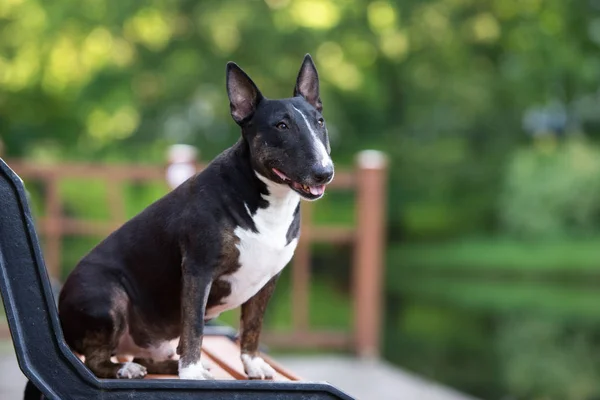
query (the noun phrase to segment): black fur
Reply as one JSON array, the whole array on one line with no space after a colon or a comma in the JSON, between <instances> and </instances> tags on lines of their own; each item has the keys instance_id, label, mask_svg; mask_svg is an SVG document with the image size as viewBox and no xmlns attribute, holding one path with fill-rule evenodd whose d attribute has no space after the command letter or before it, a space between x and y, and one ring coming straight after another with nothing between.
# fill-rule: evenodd
<instances>
[{"instance_id":1,"label":"black fur","mask_svg":"<svg viewBox=\"0 0 600 400\"><path fill-rule=\"evenodd\" d=\"M288 229L286 237L288 245L294 239L300 236L300 204L298 204L294 213L294 218Z\"/></svg>"}]
</instances>

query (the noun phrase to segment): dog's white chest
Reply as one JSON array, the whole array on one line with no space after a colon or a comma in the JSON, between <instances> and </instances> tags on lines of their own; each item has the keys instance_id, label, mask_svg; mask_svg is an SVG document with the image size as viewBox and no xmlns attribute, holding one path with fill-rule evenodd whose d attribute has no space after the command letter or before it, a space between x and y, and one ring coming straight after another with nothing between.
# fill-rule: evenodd
<instances>
[{"instance_id":1,"label":"dog's white chest","mask_svg":"<svg viewBox=\"0 0 600 400\"><path fill-rule=\"evenodd\" d=\"M238 247L239 253L239 269L232 274L219 278L229 282L231 286L231 294L222 300L220 305L207 310L207 318L213 318L222 312L242 305L262 288L268 281L282 270L292 258L298 239L293 239L288 244L287 233L293 221L295 212L299 202L299 196L294 192L286 188L284 193L273 193L273 188L269 188L272 194L264 197L269 201L269 207L257 211L252 217L258 232L237 227L233 232L239 239Z\"/></svg>"}]
</instances>

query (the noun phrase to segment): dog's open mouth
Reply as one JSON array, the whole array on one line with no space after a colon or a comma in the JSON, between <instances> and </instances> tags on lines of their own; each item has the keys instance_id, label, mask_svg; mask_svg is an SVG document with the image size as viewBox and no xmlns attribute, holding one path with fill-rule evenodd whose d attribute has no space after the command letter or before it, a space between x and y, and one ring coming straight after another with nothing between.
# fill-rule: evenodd
<instances>
[{"instance_id":1,"label":"dog's open mouth","mask_svg":"<svg viewBox=\"0 0 600 400\"><path fill-rule=\"evenodd\" d=\"M317 185L311 186L299 183L294 181L277 169L273 167L273 170L277 176L290 186L290 187L303 196L311 199L315 199L320 197L324 194L326 185Z\"/></svg>"}]
</instances>

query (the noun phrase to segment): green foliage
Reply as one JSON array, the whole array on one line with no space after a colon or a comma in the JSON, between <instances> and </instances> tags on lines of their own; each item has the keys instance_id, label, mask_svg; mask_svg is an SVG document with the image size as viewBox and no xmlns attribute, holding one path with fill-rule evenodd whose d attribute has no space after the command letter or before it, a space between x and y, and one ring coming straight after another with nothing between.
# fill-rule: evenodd
<instances>
[{"instance_id":1,"label":"green foliage","mask_svg":"<svg viewBox=\"0 0 600 400\"><path fill-rule=\"evenodd\" d=\"M340 226L353 226L355 222L355 197L352 193L344 192L338 192L330 189L327 194L321 199L316 207L313 207L313 218L316 224L330 224Z\"/></svg>"},{"instance_id":2,"label":"green foliage","mask_svg":"<svg viewBox=\"0 0 600 400\"><path fill-rule=\"evenodd\" d=\"M524 237L536 238L570 234L590 233L598 230L598 219L600 212L600 149L582 140L571 140L557 145L552 139L546 139L537 147L521 150L516 153L508 166L506 184L502 197L500 215L506 230L511 233Z\"/></svg>"},{"instance_id":3,"label":"green foliage","mask_svg":"<svg viewBox=\"0 0 600 400\"><path fill-rule=\"evenodd\" d=\"M389 311L386 326L386 353L391 359L427 376L458 386L483 398L497 399L509 394L520 399L589 399L597 396L598 362L599 302L597 257L600 240L597 236L583 239L559 239L527 242L514 239L469 239L444 243L406 244L388 251L387 287Z\"/></svg>"},{"instance_id":4,"label":"green foliage","mask_svg":"<svg viewBox=\"0 0 600 400\"><path fill-rule=\"evenodd\" d=\"M577 318L583 320L598 320L597 305L600 301L597 283L597 251L600 239L592 238L585 241L564 241L525 243L513 240L495 241L482 239L443 244L407 245L396 248L388 253L387 288L389 292L422 301L429 300L479 312L494 313L525 309L562 318Z\"/></svg>"},{"instance_id":5,"label":"green foliage","mask_svg":"<svg viewBox=\"0 0 600 400\"><path fill-rule=\"evenodd\" d=\"M77 236L68 236L63 239L62 245L61 276L59 277L63 282L71 271L83 256L86 254L103 239L103 237Z\"/></svg>"},{"instance_id":6,"label":"green foliage","mask_svg":"<svg viewBox=\"0 0 600 400\"><path fill-rule=\"evenodd\" d=\"M106 220L109 216L109 211L107 201L107 190L105 182L82 179L61 180L59 187L60 194L63 199L63 209L66 216L82 218L94 220Z\"/></svg>"},{"instance_id":7,"label":"green foliage","mask_svg":"<svg viewBox=\"0 0 600 400\"><path fill-rule=\"evenodd\" d=\"M494 353L490 351L490 332L485 320L481 315L468 310L462 310L450 305L428 301L422 301L409 297L397 297L390 295L387 303L392 312L387 313L386 329L384 339L384 350L388 359L431 379L460 388L481 398L490 399L502 392L503 383L499 377ZM399 305L402 311L397 312L393 311Z\"/></svg>"},{"instance_id":8,"label":"green foliage","mask_svg":"<svg viewBox=\"0 0 600 400\"><path fill-rule=\"evenodd\" d=\"M125 210L126 218L131 218L141 212L144 208L164 195L168 189L165 183L158 183L139 184L141 183L132 184L124 186L125 200Z\"/></svg>"},{"instance_id":9,"label":"green foliage","mask_svg":"<svg viewBox=\"0 0 600 400\"><path fill-rule=\"evenodd\" d=\"M9 155L27 157L37 161L72 159L115 161L162 162L166 146L177 141L197 145L206 161L237 139L239 133L229 116L224 87L224 63L232 58L245 68L269 97L289 96L301 56L307 51L315 56L322 80L323 98L337 164L350 164L354 153L367 146L386 150L392 157L390 218L392 239L398 237L401 229L413 239L444 237L489 230L496 208L495 200L504 160L519 139L521 114L531 105L557 98L578 104L578 117L593 135L594 97L600 62L594 47L599 41L591 4L568 6L562 1L496 0L485 2L445 0L427 1L306 0L150 1L115 5L104 0L42 2L38 0L12 0L0 6L0 102L0 134Z\"/></svg>"},{"instance_id":10,"label":"green foliage","mask_svg":"<svg viewBox=\"0 0 600 400\"><path fill-rule=\"evenodd\" d=\"M598 371L600 358L598 356L599 344L594 342L592 338L584 333L589 327L573 332L573 327L568 328L559 322L530 316L508 318L503 322L498 330L497 348L507 386L511 393L522 398L557 400L586 400L600 396L600 390L597 383L600 378Z\"/></svg>"}]
</instances>

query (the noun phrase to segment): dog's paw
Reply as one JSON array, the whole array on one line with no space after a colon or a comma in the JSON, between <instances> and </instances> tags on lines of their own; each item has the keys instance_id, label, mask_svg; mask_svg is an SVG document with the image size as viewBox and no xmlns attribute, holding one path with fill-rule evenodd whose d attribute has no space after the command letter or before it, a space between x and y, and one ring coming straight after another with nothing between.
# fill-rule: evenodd
<instances>
[{"instance_id":1,"label":"dog's paw","mask_svg":"<svg viewBox=\"0 0 600 400\"><path fill-rule=\"evenodd\" d=\"M199 361L201 362L191 364L183 367L180 361L179 368L179 379L202 380L210 380L214 379L213 375L208 371L203 361Z\"/></svg>"},{"instance_id":2,"label":"dog's paw","mask_svg":"<svg viewBox=\"0 0 600 400\"><path fill-rule=\"evenodd\" d=\"M242 354L241 359L244 366L245 371L249 379L271 379L275 376L275 372L273 368L264 361L261 357L255 356L253 357L247 354Z\"/></svg>"},{"instance_id":3,"label":"dog's paw","mask_svg":"<svg viewBox=\"0 0 600 400\"><path fill-rule=\"evenodd\" d=\"M131 362L126 362L117 372L116 377L120 379L137 379L144 378L147 374L147 369L143 366L139 364Z\"/></svg>"}]
</instances>

